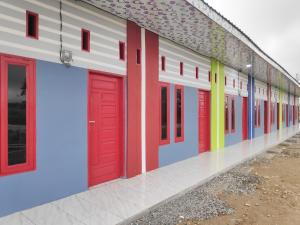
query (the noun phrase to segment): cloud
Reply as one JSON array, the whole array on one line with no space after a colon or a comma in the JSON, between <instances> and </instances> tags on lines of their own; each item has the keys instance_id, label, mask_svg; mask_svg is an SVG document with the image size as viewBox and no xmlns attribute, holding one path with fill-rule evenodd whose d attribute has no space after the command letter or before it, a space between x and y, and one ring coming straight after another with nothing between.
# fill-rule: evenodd
<instances>
[{"instance_id":1,"label":"cloud","mask_svg":"<svg viewBox=\"0 0 300 225\"><path fill-rule=\"evenodd\" d=\"M206 2L239 27L267 53L293 75L300 72L299 63L300 65L300 15L299 11L300 7L300 1L296 0L287 0L283 1L275 0L253 0L249 1L233 0L206 0Z\"/></svg>"}]
</instances>

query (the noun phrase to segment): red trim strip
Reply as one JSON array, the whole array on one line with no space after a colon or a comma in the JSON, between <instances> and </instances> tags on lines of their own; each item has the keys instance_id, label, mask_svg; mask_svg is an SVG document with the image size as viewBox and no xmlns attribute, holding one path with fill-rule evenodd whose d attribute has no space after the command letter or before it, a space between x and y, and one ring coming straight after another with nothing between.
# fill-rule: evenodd
<instances>
[{"instance_id":1,"label":"red trim strip","mask_svg":"<svg viewBox=\"0 0 300 225\"><path fill-rule=\"evenodd\" d=\"M149 171L158 168L159 162L158 153L159 147L159 135L157 135L159 132L159 96L159 48L159 39L158 35L147 30L145 31L146 63L146 100L146 113L147 111L146 120L146 170Z\"/></svg>"},{"instance_id":2,"label":"red trim strip","mask_svg":"<svg viewBox=\"0 0 300 225\"><path fill-rule=\"evenodd\" d=\"M136 63L136 55L137 49L141 49L141 28L133 22L127 20L127 76L128 82L127 87L128 99L127 104L128 108L127 129L127 169L127 177L132 177L137 175L141 173L141 65Z\"/></svg>"}]
</instances>

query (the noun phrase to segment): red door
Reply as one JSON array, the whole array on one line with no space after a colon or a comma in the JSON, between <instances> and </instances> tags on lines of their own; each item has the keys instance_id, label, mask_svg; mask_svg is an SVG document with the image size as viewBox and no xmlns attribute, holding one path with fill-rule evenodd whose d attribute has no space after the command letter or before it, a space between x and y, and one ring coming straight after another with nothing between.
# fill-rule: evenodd
<instances>
[{"instance_id":1,"label":"red door","mask_svg":"<svg viewBox=\"0 0 300 225\"><path fill-rule=\"evenodd\" d=\"M100 183L118 178L122 175L123 168L122 164L123 160L122 148L123 144L122 139L123 130L122 121L122 79L115 77L107 76L95 73L90 73L89 78L89 103L88 122L89 130L88 128L89 154L88 160L89 172L89 187Z\"/></svg>"},{"instance_id":2,"label":"red door","mask_svg":"<svg viewBox=\"0 0 300 225\"><path fill-rule=\"evenodd\" d=\"M198 97L199 105L198 103L199 111L198 125L199 135L199 153L207 151L210 149L210 92L206 91L199 90Z\"/></svg>"},{"instance_id":3,"label":"red door","mask_svg":"<svg viewBox=\"0 0 300 225\"><path fill-rule=\"evenodd\" d=\"M268 132L268 102L266 101L264 101L264 133L267 134Z\"/></svg>"},{"instance_id":4,"label":"red door","mask_svg":"<svg viewBox=\"0 0 300 225\"><path fill-rule=\"evenodd\" d=\"M242 137L243 140L247 140L248 138L248 99L247 97L243 97L242 108Z\"/></svg>"}]
</instances>

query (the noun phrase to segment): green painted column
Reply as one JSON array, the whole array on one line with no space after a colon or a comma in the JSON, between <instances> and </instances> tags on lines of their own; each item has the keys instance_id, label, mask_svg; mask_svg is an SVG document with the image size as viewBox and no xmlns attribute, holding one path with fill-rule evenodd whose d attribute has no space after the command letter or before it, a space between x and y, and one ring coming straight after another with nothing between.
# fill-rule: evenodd
<instances>
[{"instance_id":1,"label":"green painted column","mask_svg":"<svg viewBox=\"0 0 300 225\"><path fill-rule=\"evenodd\" d=\"M215 151L220 148L224 148L224 65L218 61L214 59L211 59L211 151Z\"/></svg>"}]
</instances>

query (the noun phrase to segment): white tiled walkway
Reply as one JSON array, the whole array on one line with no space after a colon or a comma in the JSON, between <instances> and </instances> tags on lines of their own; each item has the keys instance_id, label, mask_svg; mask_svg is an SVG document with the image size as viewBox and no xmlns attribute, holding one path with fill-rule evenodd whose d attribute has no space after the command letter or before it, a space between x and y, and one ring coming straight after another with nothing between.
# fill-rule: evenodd
<instances>
[{"instance_id":1,"label":"white tiled walkway","mask_svg":"<svg viewBox=\"0 0 300 225\"><path fill-rule=\"evenodd\" d=\"M257 138L251 141L247 141L228 147L221 151L205 153L193 158L173 164L139 176L129 179L121 179L98 186L88 191L44 205L20 212L0 219L0 225L87 225L107 225L119 223L127 219L136 215L158 203L180 192L206 181L214 176L255 155L260 153L266 149L275 145L290 137L299 131L299 127L294 127Z\"/></svg>"}]
</instances>

